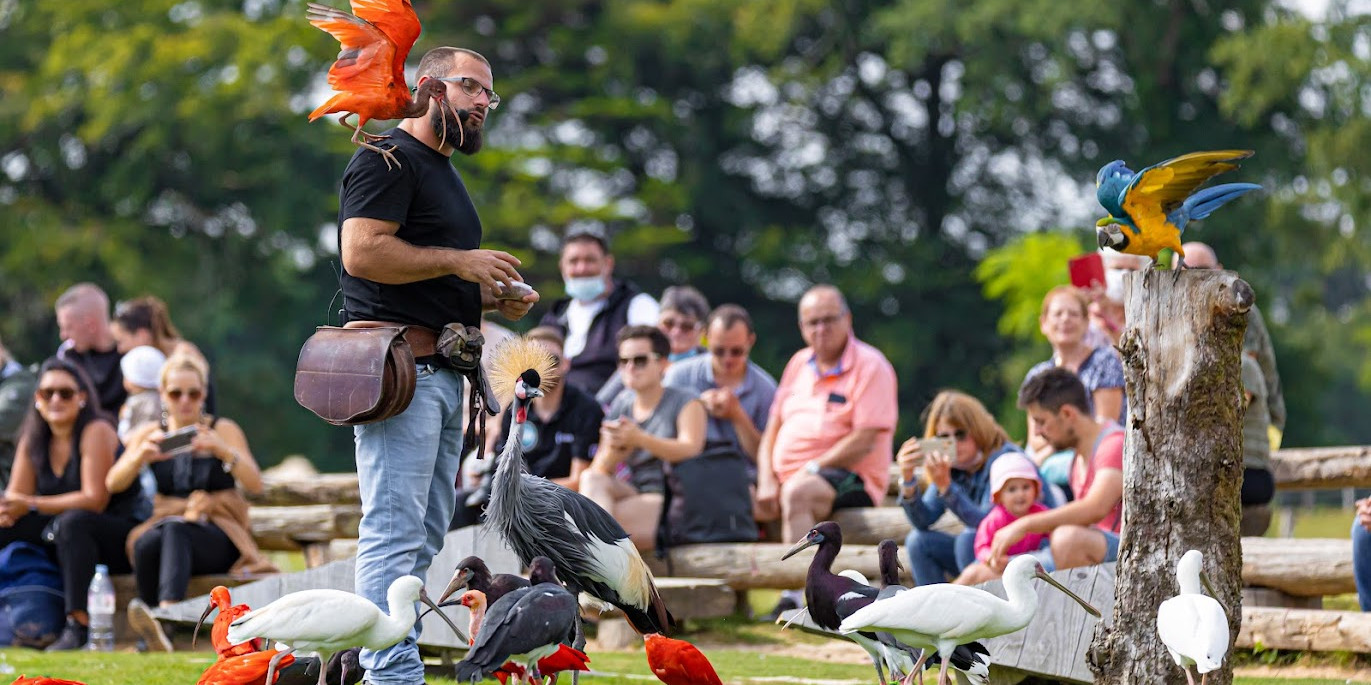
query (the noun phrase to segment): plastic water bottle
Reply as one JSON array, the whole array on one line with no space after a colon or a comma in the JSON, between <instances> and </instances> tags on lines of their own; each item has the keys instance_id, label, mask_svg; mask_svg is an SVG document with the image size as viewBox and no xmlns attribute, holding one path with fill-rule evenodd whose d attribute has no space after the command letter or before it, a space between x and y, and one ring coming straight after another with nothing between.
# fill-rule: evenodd
<instances>
[{"instance_id":1,"label":"plastic water bottle","mask_svg":"<svg viewBox=\"0 0 1371 685\"><path fill-rule=\"evenodd\" d=\"M114 629L115 593L107 565L98 564L88 590L89 638L87 650L113 652L115 640Z\"/></svg>"}]
</instances>

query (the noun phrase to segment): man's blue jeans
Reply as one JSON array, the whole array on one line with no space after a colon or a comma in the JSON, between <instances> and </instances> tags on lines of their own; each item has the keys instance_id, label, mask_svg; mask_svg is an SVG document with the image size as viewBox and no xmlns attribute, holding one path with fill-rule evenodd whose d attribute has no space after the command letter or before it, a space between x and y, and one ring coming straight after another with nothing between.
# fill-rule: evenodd
<instances>
[{"instance_id":1,"label":"man's blue jeans","mask_svg":"<svg viewBox=\"0 0 1371 685\"><path fill-rule=\"evenodd\" d=\"M355 571L355 592L388 612L386 593L393 580L406 574L425 578L432 559L441 548L455 505L455 482L460 462L462 442L463 380L455 371L423 365L418 367L414 398L404 413L383 421L354 427L362 511ZM424 681L423 665L416 645L419 633L417 627L401 642L381 651L361 650L360 659L369 683L415 685Z\"/></svg>"},{"instance_id":2,"label":"man's blue jeans","mask_svg":"<svg viewBox=\"0 0 1371 685\"><path fill-rule=\"evenodd\" d=\"M1351 535L1353 546L1353 556L1354 574L1361 610L1365 612L1371 611L1371 532L1354 519Z\"/></svg>"},{"instance_id":3,"label":"man's blue jeans","mask_svg":"<svg viewBox=\"0 0 1371 685\"><path fill-rule=\"evenodd\" d=\"M916 586L947 582L949 577L954 578L960 574L961 570L975 561L974 549L975 529L969 528L955 536L942 532L929 530L925 531L914 528L906 538L906 549L911 565L911 570Z\"/></svg>"}]
</instances>

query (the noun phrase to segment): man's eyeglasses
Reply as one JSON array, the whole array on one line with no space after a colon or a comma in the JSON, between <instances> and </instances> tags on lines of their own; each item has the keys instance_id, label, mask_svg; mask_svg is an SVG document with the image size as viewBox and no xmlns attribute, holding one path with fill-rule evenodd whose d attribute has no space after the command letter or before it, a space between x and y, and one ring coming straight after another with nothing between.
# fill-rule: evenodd
<instances>
[{"instance_id":1,"label":"man's eyeglasses","mask_svg":"<svg viewBox=\"0 0 1371 685\"><path fill-rule=\"evenodd\" d=\"M50 387L46 388L39 388L35 393L45 401L51 401L55 395L64 401L69 401L75 397L78 392L77 389L69 387L61 387L59 388Z\"/></svg>"},{"instance_id":2,"label":"man's eyeglasses","mask_svg":"<svg viewBox=\"0 0 1371 685\"><path fill-rule=\"evenodd\" d=\"M961 441L967 438L968 432L962 429L958 429L950 433L938 433L934 436L941 439L954 439L957 441Z\"/></svg>"},{"instance_id":3,"label":"man's eyeglasses","mask_svg":"<svg viewBox=\"0 0 1371 685\"><path fill-rule=\"evenodd\" d=\"M715 357L720 358L727 357L740 358L746 356L748 352L747 348L739 347L721 347L719 348L710 348L710 353Z\"/></svg>"},{"instance_id":4,"label":"man's eyeglasses","mask_svg":"<svg viewBox=\"0 0 1371 685\"><path fill-rule=\"evenodd\" d=\"M192 401L197 401L203 397L203 391L199 389L193 389L186 391L179 389L167 390L167 397L173 401L179 401L184 396Z\"/></svg>"},{"instance_id":5,"label":"man's eyeglasses","mask_svg":"<svg viewBox=\"0 0 1371 685\"><path fill-rule=\"evenodd\" d=\"M660 355L654 354L649 355L638 355L630 357L618 357L618 364L621 366L631 366L638 369L645 368L649 362L660 359Z\"/></svg>"},{"instance_id":6,"label":"man's eyeglasses","mask_svg":"<svg viewBox=\"0 0 1371 685\"><path fill-rule=\"evenodd\" d=\"M445 82L458 84L462 91L467 95L474 98L484 91L488 97L488 109L493 110L497 109L501 101L501 97L491 89L485 87L478 81L472 78L463 76L456 76L452 77L433 77L437 80Z\"/></svg>"}]
</instances>

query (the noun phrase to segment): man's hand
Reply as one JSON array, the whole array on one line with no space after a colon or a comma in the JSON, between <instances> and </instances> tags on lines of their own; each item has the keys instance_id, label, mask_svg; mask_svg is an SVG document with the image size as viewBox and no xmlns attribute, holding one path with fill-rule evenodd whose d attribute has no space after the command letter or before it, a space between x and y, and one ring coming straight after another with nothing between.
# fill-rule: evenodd
<instances>
[{"instance_id":1,"label":"man's hand","mask_svg":"<svg viewBox=\"0 0 1371 685\"><path fill-rule=\"evenodd\" d=\"M539 294L535 291L518 300L502 299L497 299L495 303L496 310L503 316L511 321L515 321L519 320L528 314L534 304L540 300Z\"/></svg>"},{"instance_id":2,"label":"man's hand","mask_svg":"<svg viewBox=\"0 0 1371 685\"><path fill-rule=\"evenodd\" d=\"M761 520L773 520L779 517L779 488L774 478L764 478L759 475L756 491L755 514Z\"/></svg>"},{"instance_id":3,"label":"man's hand","mask_svg":"<svg viewBox=\"0 0 1371 685\"><path fill-rule=\"evenodd\" d=\"M1371 496L1356 502L1357 521L1368 531L1371 531Z\"/></svg>"},{"instance_id":4,"label":"man's hand","mask_svg":"<svg viewBox=\"0 0 1371 685\"><path fill-rule=\"evenodd\" d=\"M515 268L522 264L516 257L503 251L483 249L455 251L456 259L451 272L463 280L481 285L492 292L502 292L506 283L522 280Z\"/></svg>"},{"instance_id":5,"label":"man's hand","mask_svg":"<svg viewBox=\"0 0 1371 685\"><path fill-rule=\"evenodd\" d=\"M996 532L991 543L990 555L987 564L993 569L1002 572L1008 559L1008 549L1023 539L1027 533L1027 529L1022 523L1022 518L1008 524Z\"/></svg>"},{"instance_id":6,"label":"man's hand","mask_svg":"<svg viewBox=\"0 0 1371 685\"><path fill-rule=\"evenodd\" d=\"M734 421L742 414L742 408L737 396L732 390L725 388L712 388L701 393L700 397L705 408L711 417L723 420Z\"/></svg>"}]
</instances>

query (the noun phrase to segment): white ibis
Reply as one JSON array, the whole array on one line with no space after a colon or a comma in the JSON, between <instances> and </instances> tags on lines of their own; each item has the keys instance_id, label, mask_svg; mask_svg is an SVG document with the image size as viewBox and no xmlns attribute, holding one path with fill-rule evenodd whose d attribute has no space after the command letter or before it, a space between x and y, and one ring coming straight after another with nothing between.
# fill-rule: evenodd
<instances>
[{"instance_id":1,"label":"white ibis","mask_svg":"<svg viewBox=\"0 0 1371 685\"><path fill-rule=\"evenodd\" d=\"M407 636L416 623L415 600L422 601L431 607L436 608L423 589L423 580L414 576L401 576L392 582L386 593L390 614L385 614L372 602L355 594L331 589L307 590L288 594L231 622L226 636L232 645L259 638L290 646L272 658L265 682L272 683L280 658L297 650L319 653L321 664L327 664L332 653L359 646L377 651L392 646ZM438 612L459 638L466 642L466 636L446 615ZM328 669L320 667L317 685L324 685Z\"/></svg>"},{"instance_id":2,"label":"white ibis","mask_svg":"<svg viewBox=\"0 0 1371 685\"><path fill-rule=\"evenodd\" d=\"M1007 601L981 589L950 584L920 586L874 602L843 620L839 631L848 634L863 630L879 630L889 632L902 643L926 650L913 669L918 672L930 650L936 650L943 663L940 669L939 684L946 683L948 662L957 647L978 640L1012 633L1026 626L1036 612L1038 601L1032 582L1035 577L1041 578L1068 595L1094 616L1100 617L1099 611L1049 576L1033 556L1021 554L1010 561L1002 577Z\"/></svg>"},{"instance_id":3,"label":"white ibis","mask_svg":"<svg viewBox=\"0 0 1371 685\"><path fill-rule=\"evenodd\" d=\"M510 591L532 585L527 579L511 574L492 574L486 563L478 556L473 555L465 558L458 563L451 580L438 602L441 607L450 596L461 590L471 589L482 592L486 602L491 605Z\"/></svg>"},{"instance_id":4,"label":"white ibis","mask_svg":"<svg viewBox=\"0 0 1371 685\"><path fill-rule=\"evenodd\" d=\"M1180 594L1162 602L1158 609L1157 620L1158 633L1176 664L1182 667L1190 685L1195 685L1189 667L1193 665L1201 677L1201 683L1207 682L1207 673L1220 668L1229 648L1229 623L1222 606L1214 597L1203 595L1202 584L1211 594L1215 594L1202 570L1203 558L1201 552L1192 549L1186 552L1178 563L1176 575Z\"/></svg>"},{"instance_id":5,"label":"white ibis","mask_svg":"<svg viewBox=\"0 0 1371 685\"><path fill-rule=\"evenodd\" d=\"M499 532L525 565L537 556L550 557L559 575L573 595L583 592L619 608L633 627L640 633L667 633L676 624L659 593L651 573L625 531L608 512L584 496L526 472L520 440L506 440L493 477L491 497L485 512L485 523ZM529 401L543 393L538 386L553 373L554 361L538 343L522 338L512 338L494 350L490 372L492 386L499 397L513 397L513 435L526 420Z\"/></svg>"},{"instance_id":6,"label":"white ibis","mask_svg":"<svg viewBox=\"0 0 1371 685\"><path fill-rule=\"evenodd\" d=\"M466 656L456 667L456 679L459 683L472 682L495 673L508 661L521 666L535 679L539 679L538 660L558 652L561 646L575 641L579 609L576 596L565 589L558 580L553 562L545 556L533 559L530 574L533 586L512 591L488 607L479 632Z\"/></svg>"}]
</instances>

